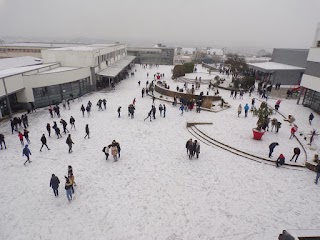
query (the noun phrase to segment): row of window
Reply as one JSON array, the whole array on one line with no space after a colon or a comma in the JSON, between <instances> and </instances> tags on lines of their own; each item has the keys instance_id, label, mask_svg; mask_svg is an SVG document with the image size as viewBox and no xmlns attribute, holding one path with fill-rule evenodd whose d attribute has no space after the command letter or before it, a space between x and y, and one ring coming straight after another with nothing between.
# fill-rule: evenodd
<instances>
[{"instance_id":1,"label":"row of window","mask_svg":"<svg viewBox=\"0 0 320 240\"><path fill-rule=\"evenodd\" d=\"M50 86L45 87L33 88L33 91L35 102L36 107L42 107L59 103L64 99L64 100L73 99L83 95L91 91L90 79L89 77L84 79L83 79L69 83L61 84Z\"/></svg>"},{"instance_id":2,"label":"row of window","mask_svg":"<svg viewBox=\"0 0 320 240\"><path fill-rule=\"evenodd\" d=\"M39 49L23 49L7 48L0 48L0 52L28 52L35 53L39 53L42 51Z\"/></svg>"},{"instance_id":3,"label":"row of window","mask_svg":"<svg viewBox=\"0 0 320 240\"><path fill-rule=\"evenodd\" d=\"M123 55L125 53L125 49L119 49L121 50L117 50L113 52L102 55L101 55L97 57L98 63L99 64L103 62L106 62L112 58L115 58L116 56Z\"/></svg>"}]
</instances>

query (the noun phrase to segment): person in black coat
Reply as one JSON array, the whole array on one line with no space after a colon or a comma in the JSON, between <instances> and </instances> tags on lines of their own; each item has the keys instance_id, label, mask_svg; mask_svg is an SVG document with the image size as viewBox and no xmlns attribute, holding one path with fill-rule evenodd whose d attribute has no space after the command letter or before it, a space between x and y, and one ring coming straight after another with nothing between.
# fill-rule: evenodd
<instances>
[{"instance_id":1,"label":"person in black coat","mask_svg":"<svg viewBox=\"0 0 320 240\"><path fill-rule=\"evenodd\" d=\"M309 123L311 126L312 121L314 118L314 117L313 113L310 113L309 118Z\"/></svg>"},{"instance_id":2,"label":"person in black coat","mask_svg":"<svg viewBox=\"0 0 320 240\"><path fill-rule=\"evenodd\" d=\"M274 142L270 144L269 147L269 158L273 157L272 156L272 152L273 153L275 147L279 145L279 143L275 142Z\"/></svg>"},{"instance_id":3,"label":"person in black coat","mask_svg":"<svg viewBox=\"0 0 320 240\"><path fill-rule=\"evenodd\" d=\"M41 138L42 145L40 149L40 153L42 150L43 146L46 146L48 150L50 150L48 146L47 145L47 141L44 133Z\"/></svg>"},{"instance_id":4,"label":"person in black coat","mask_svg":"<svg viewBox=\"0 0 320 240\"><path fill-rule=\"evenodd\" d=\"M71 126L70 131L73 127L76 131L75 122L75 120L72 115L70 118L70 124Z\"/></svg>"},{"instance_id":5,"label":"person in black coat","mask_svg":"<svg viewBox=\"0 0 320 240\"><path fill-rule=\"evenodd\" d=\"M71 134L69 134L67 138L66 143L69 147L69 153L72 153L72 146L74 143L71 138Z\"/></svg>"},{"instance_id":6,"label":"person in black coat","mask_svg":"<svg viewBox=\"0 0 320 240\"><path fill-rule=\"evenodd\" d=\"M56 176L54 175L56 174L52 174L52 176L50 182L50 187L52 187L53 191L55 196L58 196L58 190L60 182L58 177Z\"/></svg>"},{"instance_id":7,"label":"person in black coat","mask_svg":"<svg viewBox=\"0 0 320 240\"><path fill-rule=\"evenodd\" d=\"M300 148L296 147L295 149L294 147L294 154L291 159L290 161L292 161L296 155L295 163L296 162L299 156L301 151L300 152Z\"/></svg>"},{"instance_id":8,"label":"person in black coat","mask_svg":"<svg viewBox=\"0 0 320 240\"><path fill-rule=\"evenodd\" d=\"M83 117L84 117L85 108L83 104L82 105L80 110L82 111Z\"/></svg>"},{"instance_id":9,"label":"person in black coat","mask_svg":"<svg viewBox=\"0 0 320 240\"><path fill-rule=\"evenodd\" d=\"M49 137L51 137L51 127L49 123L47 123L46 127Z\"/></svg>"},{"instance_id":10,"label":"person in black coat","mask_svg":"<svg viewBox=\"0 0 320 240\"><path fill-rule=\"evenodd\" d=\"M87 125L86 123L85 130L86 134L84 138L86 139L87 136L89 140L90 138L89 134L90 134L88 123Z\"/></svg>"},{"instance_id":11,"label":"person in black coat","mask_svg":"<svg viewBox=\"0 0 320 240\"><path fill-rule=\"evenodd\" d=\"M4 135L2 134L0 134L0 141L1 151L3 148L2 144L4 144L4 148L6 149L6 144L4 139Z\"/></svg>"}]
</instances>

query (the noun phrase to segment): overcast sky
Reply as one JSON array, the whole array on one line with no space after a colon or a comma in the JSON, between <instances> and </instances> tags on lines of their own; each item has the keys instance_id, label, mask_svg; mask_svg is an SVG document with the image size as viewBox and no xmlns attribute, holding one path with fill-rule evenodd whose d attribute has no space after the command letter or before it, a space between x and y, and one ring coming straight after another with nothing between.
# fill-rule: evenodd
<instances>
[{"instance_id":1,"label":"overcast sky","mask_svg":"<svg viewBox=\"0 0 320 240\"><path fill-rule=\"evenodd\" d=\"M148 42L191 46L248 47L267 48L281 47L308 48L312 42L317 22L320 22L320 0L192 0L66 0L0 0L0 38L10 36L32 38L36 39L45 37L54 40L67 40L84 37L89 38L112 40L116 40L124 42Z\"/></svg>"}]
</instances>

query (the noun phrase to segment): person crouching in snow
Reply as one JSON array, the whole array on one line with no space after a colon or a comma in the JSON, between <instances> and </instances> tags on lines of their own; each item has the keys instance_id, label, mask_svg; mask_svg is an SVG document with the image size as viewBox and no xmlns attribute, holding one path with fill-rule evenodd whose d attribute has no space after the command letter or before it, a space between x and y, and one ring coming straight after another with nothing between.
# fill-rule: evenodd
<instances>
[{"instance_id":1,"label":"person crouching in snow","mask_svg":"<svg viewBox=\"0 0 320 240\"><path fill-rule=\"evenodd\" d=\"M276 167L280 167L278 166L281 165L279 166L284 165L285 161L285 158L283 154L280 154L276 162Z\"/></svg>"}]
</instances>

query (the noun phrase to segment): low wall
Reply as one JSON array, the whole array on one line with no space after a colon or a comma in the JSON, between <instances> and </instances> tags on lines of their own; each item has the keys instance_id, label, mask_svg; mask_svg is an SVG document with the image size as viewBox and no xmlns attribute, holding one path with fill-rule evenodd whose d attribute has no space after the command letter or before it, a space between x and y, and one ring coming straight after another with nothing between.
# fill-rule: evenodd
<instances>
[{"instance_id":1,"label":"low wall","mask_svg":"<svg viewBox=\"0 0 320 240\"><path fill-rule=\"evenodd\" d=\"M195 99L198 99L200 95L196 95L192 94L178 92L169 90L159 86L157 83L155 86L155 91L163 95L171 97L180 97L188 101ZM221 97L219 96L209 96L203 95L203 99L204 101L208 100L215 101L221 101Z\"/></svg>"}]
</instances>

